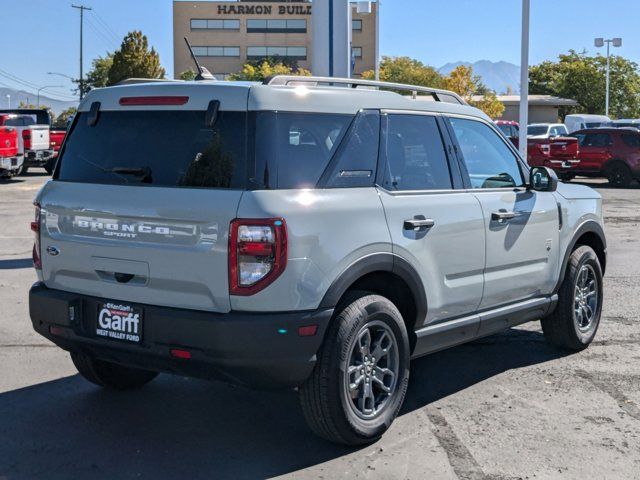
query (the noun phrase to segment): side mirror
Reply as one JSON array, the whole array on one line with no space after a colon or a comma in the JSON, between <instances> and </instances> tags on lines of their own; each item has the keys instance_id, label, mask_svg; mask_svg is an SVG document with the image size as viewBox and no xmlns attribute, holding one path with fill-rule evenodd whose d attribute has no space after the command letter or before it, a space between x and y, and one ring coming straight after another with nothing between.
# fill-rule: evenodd
<instances>
[{"instance_id":1,"label":"side mirror","mask_svg":"<svg viewBox=\"0 0 640 480\"><path fill-rule=\"evenodd\" d=\"M532 190L546 192L552 192L556 191L558 183L558 178L555 172L551 169L547 167L534 167L530 169L529 185Z\"/></svg>"}]
</instances>

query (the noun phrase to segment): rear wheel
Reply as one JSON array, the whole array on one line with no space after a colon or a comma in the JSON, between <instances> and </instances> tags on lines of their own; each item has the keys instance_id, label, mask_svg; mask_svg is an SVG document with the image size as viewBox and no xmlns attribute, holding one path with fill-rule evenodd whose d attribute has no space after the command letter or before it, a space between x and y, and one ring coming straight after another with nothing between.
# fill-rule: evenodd
<instances>
[{"instance_id":1,"label":"rear wheel","mask_svg":"<svg viewBox=\"0 0 640 480\"><path fill-rule=\"evenodd\" d=\"M612 186L620 188L625 188L629 186L633 180L632 172L629 167L624 163L620 162L616 162L607 167L607 177L610 184Z\"/></svg>"},{"instance_id":2,"label":"rear wheel","mask_svg":"<svg viewBox=\"0 0 640 480\"><path fill-rule=\"evenodd\" d=\"M376 440L388 429L397 415L405 396L409 375L409 344L406 327L400 313L394 304L382 296L358 292L348 296L337 314L319 354L318 361L312 375L300 389L301 405L308 424L316 434L332 442L350 445L366 444Z\"/></svg>"},{"instance_id":3,"label":"rear wheel","mask_svg":"<svg viewBox=\"0 0 640 480\"><path fill-rule=\"evenodd\" d=\"M139 388L154 379L159 374L155 372L122 366L114 363L95 359L85 354L72 352L71 358L79 373L87 380L97 385L108 388L120 390Z\"/></svg>"},{"instance_id":4,"label":"rear wheel","mask_svg":"<svg viewBox=\"0 0 640 480\"><path fill-rule=\"evenodd\" d=\"M23 164L19 168L16 172L15 174L16 176L25 175L28 171L29 167L28 167Z\"/></svg>"},{"instance_id":5,"label":"rear wheel","mask_svg":"<svg viewBox=\"0 0 640 480\"><path fill-rule=\"evenodd\" d=\"M581 350L587 347L592 342L599 325L601 314L603 293L602 286L602 271L597 255L589 246L580 246L571 254L564 279L558 292L559 302L554 312L549 316L541 321L543 332L547 341L557 347L572 350Z\"/></svg>"}]
</instances>

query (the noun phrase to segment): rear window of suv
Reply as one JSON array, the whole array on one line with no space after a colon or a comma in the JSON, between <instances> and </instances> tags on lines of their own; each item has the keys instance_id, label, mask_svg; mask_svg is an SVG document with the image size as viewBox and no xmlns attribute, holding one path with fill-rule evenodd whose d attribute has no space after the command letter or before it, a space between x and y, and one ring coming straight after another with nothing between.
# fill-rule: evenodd
<instances>
[{"instance_id":1,"label":"rear window of suv","mask_svg":"<svg viewBox=\"0 0 640 480\"><path fill-rule=\"evenodd\" d=\"M85 183L120 184L183 187L240 188L244 187L246 148L246 112L219 112L217 121L213 128L205 126L205 111L102 111L93 127L87 120L90 113L80 113L72 128L61 159L57 180Z\"/></svg>"}]
</instances>

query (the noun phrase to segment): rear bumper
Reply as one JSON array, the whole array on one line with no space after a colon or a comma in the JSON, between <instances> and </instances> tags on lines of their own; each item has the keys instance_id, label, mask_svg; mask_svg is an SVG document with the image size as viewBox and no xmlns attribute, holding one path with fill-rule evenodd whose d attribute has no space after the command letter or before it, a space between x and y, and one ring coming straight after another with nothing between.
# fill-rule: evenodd
<instances>
[{"instance_id":1,"label":"rear bumper","mask_svg":"<svg viewBox=\"0 0 640 480\"><path fill-rule=\"evenodd\" d=\"M285 388L298 386L312 373L316 360L316 354L320 347L333 312L331 309L313 311L257 314L242 312L232 312L224 314L146 305L132 305L143 310L142 344L130 344L99 337L95 334L99 304L109 300L50 289L38 281L29 291L30 316L35 330L65 350L83 352L100 359L138 368L210 379L217 379L257 388ZM188 360L173 358L169 352L173 347L189 351L192 357ZM299 336L297 328L317 324L317 333L313 336Z\"/></svg>"},{"instance_id":2,"label":"rear bumper","mask_svg":"<svg viewBox=\"0 0 640 480\"><path fill-rule=\"evenodd\" d=\"M50 159L54 156L54 150L26 150L24 156L24 162L25 166L30 167L41 167L45 166Z\"/></svg>"},{"instance_id":3,"label":"rear bumper","mask_svg":"<svg viewBox=\"0 0 640 480\"><path fill-rule=\"evenodd\" d=\"M15 156L13 157L0 157L0 173L7 174L11 175L16 173L22 165L23 161L22 157Z\"/></svg>"}]
</instances>

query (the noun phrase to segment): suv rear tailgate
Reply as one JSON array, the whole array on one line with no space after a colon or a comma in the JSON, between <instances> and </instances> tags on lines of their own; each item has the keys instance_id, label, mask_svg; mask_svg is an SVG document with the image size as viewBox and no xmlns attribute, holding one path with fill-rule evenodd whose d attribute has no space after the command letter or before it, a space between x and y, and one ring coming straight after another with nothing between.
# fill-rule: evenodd
<instances>
[{"instance_id":1,"label":"suv rear tailgate","mask_svg":"<svg viewBox=\"0 0 640 480\"><path fill-rule=\"evenodd\" d=\"M42 276L47 287L117 300L219 312L230 311L227 271L227 240L230 221L234 218L243 191L141 187L137 186L88 184L52 181L47 184L39 196L42 210L41 242Z\"/></svg>"}]
</instances>

